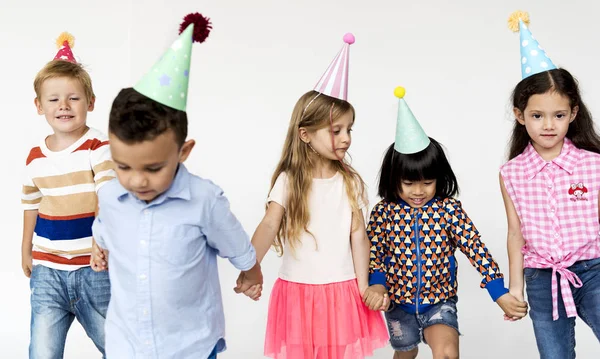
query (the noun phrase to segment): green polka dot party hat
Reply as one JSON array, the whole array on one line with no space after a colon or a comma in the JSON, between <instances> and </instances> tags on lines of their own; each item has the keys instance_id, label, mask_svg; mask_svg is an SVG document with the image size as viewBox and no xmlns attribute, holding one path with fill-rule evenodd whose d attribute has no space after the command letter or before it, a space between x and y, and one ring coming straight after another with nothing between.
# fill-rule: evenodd
<instances>
[{"instance_id":1,"label":"green polka dot party hat","mask_svg":"<svg viewBox=\"0 0 600 359\"><path fill-rule=\"evenodd\" d=\"M398 108L396 130L396 135L394 144L394 148L398 153L405 154L410 154L417 153L424 150L429 146L430 140L410 109L404 98L406 91L404 87L395 87L394 94L398 99Z\"/></svg>"},{"instance_id":2,"label":"green polka dot party hat","mask_svg":"<svg viewBox=\"0 0 600 359\"><path fill-rule=\"evenodd\" d=\"M198 13L193 13L185 16L179 30L180 34L178 38L150 70L134 87L135 90L153 100L166 106L185 112L187 103L190 68L193 42L204 42L212 29L211 20Z\"/></svg>"}]
</instances>

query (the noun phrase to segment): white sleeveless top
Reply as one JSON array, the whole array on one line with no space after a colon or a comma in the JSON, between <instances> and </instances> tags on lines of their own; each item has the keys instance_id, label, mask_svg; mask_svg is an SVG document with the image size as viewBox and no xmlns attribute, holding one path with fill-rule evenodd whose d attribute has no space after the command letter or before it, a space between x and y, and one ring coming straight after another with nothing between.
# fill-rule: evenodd
<instances>
[{"instance_id":1,"label":"white sleeveless top","mask_svg":"<svg viewBox=\"0 0 600 359\"><path fill-rule=\"evenodd\" d=\"M342 174L338 172L333 177L326 179L313 179L311 191L308 198L308 206L310 218L307 228L312 235L303 231L300 238L300 242L292 249L288 244L284 244L283 262L279 272L279 277L284 280L293 282L309 284L323 284L339 282L354 279L355 275L350 242L352 219L351 205L347 195L346 188ZM287 175L283 172L277 179L268 197L269 202L273 201L286 208L287 196ZM367 204L359 198L359 205L362 210Z\"/></svg>"}]
</instances>

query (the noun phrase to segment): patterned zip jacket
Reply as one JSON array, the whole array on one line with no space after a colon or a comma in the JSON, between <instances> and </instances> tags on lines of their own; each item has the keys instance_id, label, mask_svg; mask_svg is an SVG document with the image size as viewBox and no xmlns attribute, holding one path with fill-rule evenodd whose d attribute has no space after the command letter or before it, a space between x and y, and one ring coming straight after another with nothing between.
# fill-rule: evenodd
<instances>
[{"instance_id":1,"label":"patterned zip jacket","mask_svg":"<svg viewBox=\"0 0 600 359\"><path fill-rule=\"evenodd\" d=\"M486 288L494 301L508 291L505 287L502 273L483 242L481 242L479 233L461 206L460 201L452 198L435 198L420 208L413 208L403 201L397 203L381 201L373 208L367 228L367 233L371 242L369 285L380 284L387 287L391 301L411 313L424 313L430 306L456 296L457 288L457 263L454 251L459 248L483 277L481 287Z\"/></svg>"}]
</instances>

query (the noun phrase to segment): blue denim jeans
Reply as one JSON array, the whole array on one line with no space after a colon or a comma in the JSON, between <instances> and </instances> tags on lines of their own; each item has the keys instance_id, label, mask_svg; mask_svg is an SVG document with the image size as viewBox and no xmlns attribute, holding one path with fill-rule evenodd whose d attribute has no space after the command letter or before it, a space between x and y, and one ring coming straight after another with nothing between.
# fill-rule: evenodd
<instances>
[{"instance_id":1,"label":"blue denim jeans","mask_svg":"<svg viewBox=\"0 0 600 359\"><path fill-rule=\"evenodd\" d=\"M436 324L443 324L455 329L458 333L458 320L456 303L458 298L454 297L444 302L439 303L430 307L425 313L415 314L408 313L398 306L391 307L385 314L386 319L390 336L390 344L395 351L409 351L417 347L421 341L427 344L425 340L423 330Z\"/></svg>"},{"instance_id":2,"label":"blue denim jeans","mask_svg":"<svg viewBox=\"0 0 600 359\"><path fill-rule=\"evenodd\" d=\"M541 359L570 359L575 358L575 318L567 318L559 284L558 302L559 320L553 321L552 314L551 277L552 269L543 269L525 268L526 291L530 308L530 316L532 320L537 344ZM591 260L577 262L568 269L578 276L584 285L580 288L571 287L578 315L593 331L596 337L600 340L600 258Z\"/></svg>"},{"instance_id":3,"label":"blue denim jeans","mask_svg":"<svg viewBox=\"0 0 600 359\"><path fill-rule=\"evenodd\" d=\"M80 322L87 334L104 357L104 324L110 296L110 285L108 272L94 272L89 266L73 271L64 271L37 265L32 270L30 281L31 295L31 338L29 350L29 359L59 359L63 358L66 337L70 326L75 318Z\"/></svg>"}]
</instances>

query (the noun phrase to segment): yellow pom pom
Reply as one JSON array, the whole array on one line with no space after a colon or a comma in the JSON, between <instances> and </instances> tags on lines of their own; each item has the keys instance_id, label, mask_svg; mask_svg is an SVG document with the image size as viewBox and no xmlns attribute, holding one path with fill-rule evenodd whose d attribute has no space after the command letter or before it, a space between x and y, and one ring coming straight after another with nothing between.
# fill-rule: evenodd
<instances>
[{"instance_id":1,"label":"yellow pom pom","mask_svg":"<svg viewBox=\"0 0 600 359\"><path fill-rule=\"evenodd\" d=\"M523 11L515 11L509 16L508 23L508 28L514 32L519 32L519 22L522 21L525 25L529 25L530 21L528 13Z\"/></svg>"},{"instance_id":2,"label":"yellow pom pom","mask_svg":"<svg viewBox=\"0 0 600 359\"><path fill-rule=\"evenodd\" d=\"M74 36L67 32L62 32L56 40L56 44L59 49L63 46L65 41L67 41L70 48L74 48Z\"/></svg>"},{"instance_id":3,"label":"yellow pom pom","mask_svg":"<svg viewBox=\"0 0 600 359\"><path fill-rule=\"evenodd\" d=\"M394 91L394 95L398 98L403 98L405 95L406 91L404 87L398 86L400 87L396 87Z\"/></svg>"}]
</instances>

